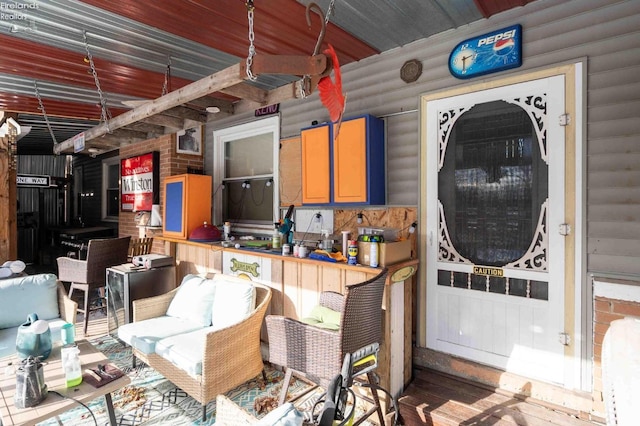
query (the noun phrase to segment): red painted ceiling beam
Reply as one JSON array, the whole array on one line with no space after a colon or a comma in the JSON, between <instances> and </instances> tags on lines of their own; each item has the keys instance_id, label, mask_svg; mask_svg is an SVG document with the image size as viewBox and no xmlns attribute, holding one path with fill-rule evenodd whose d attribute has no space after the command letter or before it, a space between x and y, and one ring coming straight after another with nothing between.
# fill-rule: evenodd
<instances>
[{"instance_id":1,"label":"red painted ceiling beam","mask_svg":"<svg viewBox=\"0 0 640 426\"><path fill-rule=\"evenodd\" d=\"M101 109L99 105L93 104L83 104L49 99L45 99L43 103L47 116L91 120L100 121ZM0 109L9 112L23 113L37 115L42 115L37 98L28 96L3 93L0 93ZM119 108L108 108L114 117L128 110Z\"/></svg>"},{"instance_id":2,"label":"red painted ceiling beam","mask_svg":"<svg viewBox=\"0 0 640 426\"><path fill-rule=\"evenodd\" d=\"M83 2L108 11L242 58L247 56L249 46L247 9L244 0L220 0L205 2L167 0L115 2L111 0L83 0ZM276 55L312 55L321 26L319 15L313 12L311 18L313 27L308 27L305 16L305 6L293 0L255 0L254 14L255 52ZM331 43L338 54L341 64L345 64L380 53L375 49L330 22L328 24L322 48L326 48L326 43Z\"/></svg>"},{"instance_id":3,"label":"red painted ceiling beam","mask_svg":"<svg viewBox=\"0 0 640 426\"><path fill-rule=\"evenodd\" d=\"M535 0L474 0L474 3L485 19L493 15L519 6L523 6Z\"/></svg>"},{"instance_id":4,"label":"red painted ceiling beam","mask_svg":"<svg viewBox=\"0 0 640 426\"><path fill-rule=\"evenodd\" d=\"M88 63L84 61L84 55L66 50L0 34L0 58L11 58L0 62L0 72L30 78L39 81L47 81L93 89L97 88ZM165 77L163 73L159 73L114 63L94 57L94 62L103 91L150 99L154 99L161 96ZM175 90L192 82L183 78L171 77L171 88Z\"/></svg>"}]
</instances>

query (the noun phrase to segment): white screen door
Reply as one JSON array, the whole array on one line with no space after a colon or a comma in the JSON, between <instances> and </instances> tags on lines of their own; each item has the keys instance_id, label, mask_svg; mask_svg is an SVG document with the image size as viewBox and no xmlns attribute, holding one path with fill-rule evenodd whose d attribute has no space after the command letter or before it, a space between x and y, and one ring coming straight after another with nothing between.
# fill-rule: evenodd
<instances>
[{"instance_id":1,"label":"white screen door","mask_svg":"<svg viewBox=\"0 0 640 426\"><path fill-rule=\"evenodd\" d=\"M564 219L564 193L565 135L558 119L564 112L564 75L546 78L429 101L423 118L426 132L426 200L427 222L426 238L427 262L427 347L463 357L525 376L556 383L564 382L564 348L559 338L564 326L564 286L565 258L564 237L558 232Z\"/></svg>"}]
</instances>

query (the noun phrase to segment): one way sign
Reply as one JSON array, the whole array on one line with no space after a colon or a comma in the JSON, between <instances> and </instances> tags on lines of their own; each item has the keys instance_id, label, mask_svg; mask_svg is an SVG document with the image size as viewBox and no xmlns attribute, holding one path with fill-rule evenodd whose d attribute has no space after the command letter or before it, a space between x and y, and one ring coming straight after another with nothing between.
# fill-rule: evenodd
<instances>
[{"instance_id":1,"label":"one way sign","mask_svg":"<svg viewBox=\"0 0 640 426\"><path fill-rule=\"evenodd\" d=\"M48 188L50 185L50 176L46 175L35 175L17 174L17 187L39 187Z\"/></svg>"}]
</instances>

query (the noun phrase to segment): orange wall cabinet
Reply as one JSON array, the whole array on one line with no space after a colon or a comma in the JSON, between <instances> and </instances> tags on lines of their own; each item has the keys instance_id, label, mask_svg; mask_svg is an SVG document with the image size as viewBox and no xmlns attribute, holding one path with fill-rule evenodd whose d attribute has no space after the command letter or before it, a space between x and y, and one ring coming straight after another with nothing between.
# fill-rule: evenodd
<instances>
[{"instance_id":1,"label":"orange wall cabinet","mask_svg":"<svg viewBox=\"0 0 640 426\"><path fill-rule=\"evenodd\" d=\"M343 121L340 127L338 135L333 142L333 203L358 203L382 205L385 203L385 167L384 144L384 121L375 117L368 115Z\"/></svg>"},{"instance_id":2,"label":"orange wall cabinet","mask_svg":"<svg viewBox=\"0 0 640 426\"><path fill-rule=\"evenodd\" d=\"M385 163L384 140L384 121L369 114L345 120L341 124L337 139L333 136L338 127L326 124L302 130L303 182L303 204L352 204L385 205ZM319 188L323 188L323 198L308 196L316 193L305 193L309 188L319 193ZM312 167L304 168L305 163L309 163ZM330 169L329 176L323 171ZM323 148L326 141L329 148ZM320 170L313 170L313 166Z\"/></svg>"},{"instance_id":3,"label":"orange wall cabinet","mask_svg":"<svg viewBox=\"0 0 640 426\"><path fill-rule=\"evenodd\" d=\"M163 227L163 236L183 239L187 239L192 231L206 222L211 222L212 192L212 177L207 175L187 174L168 176L164 182L164 201L163 212L164 216Z\"/></svg>"},{"instance_id":4,"label":"orange wall cabinet","mask_svg":"<svg viewBox=\"0 0 640 426\"><path fill-rule=\"evenodd\" d=\"M302 200L303 204L320 204L331 202L330 195L331 167L330 163L331 155L331 147L330 143L331 137L330 127L327 123L319 126L301 130L302 159Z\"/></svg>"}]
</instances>

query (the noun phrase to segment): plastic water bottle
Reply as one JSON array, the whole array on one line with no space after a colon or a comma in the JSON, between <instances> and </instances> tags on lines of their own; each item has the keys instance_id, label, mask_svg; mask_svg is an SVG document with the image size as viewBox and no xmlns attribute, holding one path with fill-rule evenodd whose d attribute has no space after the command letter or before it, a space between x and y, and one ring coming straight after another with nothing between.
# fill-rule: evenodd
<instances>
[{"instance_id":1,"label":"plastic water bottle","mask_svg":"<svg viewBox=\"0 0 640 426\"><path fill-rule=\"evenodd\" d=\"M371 242L370 245L370 266L373 267L378 267L378 243L376 242Z\"/></svg>"},{"instance_id":2,"label":"plastic water bottle","mask_svg":"<svg viewBox=\"0 0 640 426\"><path fill-rule=\"evenodd\" d=\"M65 345L62 349L62 364L64 371L67 388L79 385L82 381L81 363L79 357L79 348L75 345Z\"/></svg>"},{"instance_id":3,"label":"plastic water bottle","mask_svg":"<svg viewBox=\"0 0 640 426\"><path fill-rule=\"evenodd\" d=\"M224 237L225 241L229 241L231 236L231 226L230 222L226 221L228 222L224 222L223 229Z\"/></svg>"},{"instance_id":4,"label":"plastic water bottle","mask_svg":"<svg viewBox=\"0 0 640 426\"><path fill-rule=\"evenodd\" d=\"M277 249L281 247L282 239L280 232L279 232L277 224L276 223L272 236L272 248Z\"/></svg>"}]
</instances>

